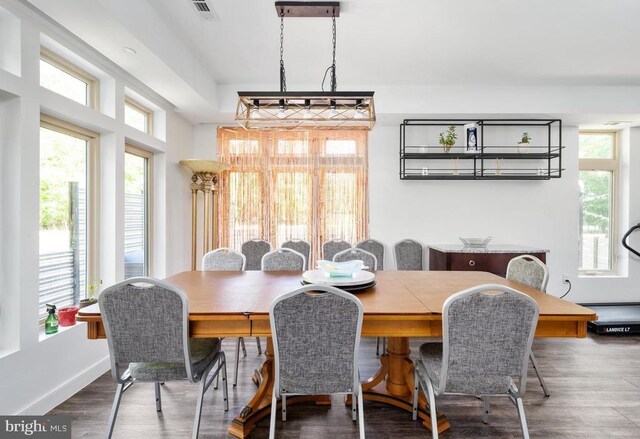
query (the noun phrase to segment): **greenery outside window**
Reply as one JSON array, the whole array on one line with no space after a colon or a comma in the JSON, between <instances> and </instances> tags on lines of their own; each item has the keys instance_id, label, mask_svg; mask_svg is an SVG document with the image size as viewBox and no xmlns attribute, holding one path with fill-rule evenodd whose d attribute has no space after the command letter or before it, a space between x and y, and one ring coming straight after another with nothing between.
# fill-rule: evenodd
<instances>
[{"instance_id":1,"label":"greenery outside window","mask_svg":"<svg viewBox=\"0 0 640 439\"><path fill-rule=\"evenodd\" d=\"M153 112L149 109L140 104L128 97L125 97L125 113L124 115L126 124L141 131L151 135L153 134Z\"/></svg>"},{"instance_id":2,"label":"greenery outside window","mask_svg":"<svg viewBox=\"0 0 640 439\"><path fill-rule=\"evenodd\" d=\"M98 180L98 151L99 139L98 134L42 114L40 132L40 209L39 254L39 319L46 317L45 304L52 303L58 307L76 305L82 299L88 297L93 286L99 285L97 246L98 226Z\"/></svg>"},{"instance_id":3,"label":"greenery outside window","mask_svg":"<svg viewBox=\"0 0 640 439\"><path fill-rule=\"evenodd\" d=\"M616 243L617 239L616 228L616 207L619 163L618 158L618 136L616 132L606 131L585 131L579 133L579 166L580 206L579 267L580 273L584 275L612 275L616 270Z\"/></svg>"},{"instance_id":4,"label":"greenery outside window","mask_svg":"<svg viewBox=\"0 0 640 439\"><path fill-rule=\"evenodd\" d=\"M96 109L99 107L99 80L93 76L49 50L45 48L41 48L40 61L40 85L46 88L81 104Z\"/></svg>"}]
</instances>

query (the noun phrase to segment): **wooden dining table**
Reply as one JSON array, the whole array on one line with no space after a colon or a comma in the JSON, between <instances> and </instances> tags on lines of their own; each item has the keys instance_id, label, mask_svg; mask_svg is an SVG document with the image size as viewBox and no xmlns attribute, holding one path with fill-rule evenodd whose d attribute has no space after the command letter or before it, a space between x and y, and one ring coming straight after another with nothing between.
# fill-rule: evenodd
<instances>
[{"instance_id":1,"label":"wooden dining table","mask_svg":"<svg viewBox=\"0 0 640 439\"><path fill-rule=\"evenodd\" d=\"M560 337L585 338L587 331L587 322L598 318L592 310L555 297L487 272L451 271L377 271L376 286L356 294L363 304L364 313L362 337L388 337L387 351L381 355L378 373L362 382L364 399L386 403L411 412L414 387L413 363L410 357L409 341L410 337L437 337L442 335L442 308L446 299L456 292L482 284L499 284L514 288L532 297L538 304L540 312L535 335L539 337ZM259 386L254 396L234 419L228 429L229 433L240 438L248 437L256 422L270 413L274 374L273 347L270 336L269 307L275 297L301 287L301 272L269 272L255 271L233 272L191 271L170 276L166 281L183 289L189 298L190 337L267 337L266 357L260 372ZM98 305L80 309L77 319L87 323L88 339L106 338ZM310 400L319 404L331 404L328 395L287 397L287 405ZM419 395L419 417L427 429L432 428L425 396ZM446 418L438 412L438 430L442 432L450 427Z\"/></svg>"}]
</instances>

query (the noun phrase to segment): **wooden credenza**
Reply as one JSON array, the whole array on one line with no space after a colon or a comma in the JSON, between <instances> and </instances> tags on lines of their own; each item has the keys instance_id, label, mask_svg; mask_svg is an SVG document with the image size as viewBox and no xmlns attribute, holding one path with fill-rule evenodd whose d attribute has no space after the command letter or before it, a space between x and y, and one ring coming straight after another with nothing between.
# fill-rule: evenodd
<instances>
[{"instance_id":1,"label":"wooden credenza","mask_svg":"<svg viewBox=\"0 0 640 439\"><path fill-rule=\"evenodd\" d=\"M549 250L539 248L514 245L490 245L485 248L470 248L459 245L429 245L429 269L436 271L486 271L504 277L506 273L507 266L510 260L515 257L526 254L533 255L546 263L546 254Z\"/></svg>"}]
</instances>

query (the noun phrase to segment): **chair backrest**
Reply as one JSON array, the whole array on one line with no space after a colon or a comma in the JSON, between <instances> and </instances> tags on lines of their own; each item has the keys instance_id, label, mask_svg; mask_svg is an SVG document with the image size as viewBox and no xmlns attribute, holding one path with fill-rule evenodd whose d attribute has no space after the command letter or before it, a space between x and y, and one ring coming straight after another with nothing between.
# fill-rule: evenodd
<instances>
[{"instance_id":1,"label":"chair backrest","mask_svg":"<svg viewBox=\"0 0 640 439\"><path fill-rule=\"evenodd\" d=\"M357 243L355 247L366 251L374 255L376 258L377 263L376 270L383 270L384 266L384 259L385 249L384 245L379 241L372 239L368 239Z\"/></svg>"},{"instance_id":2,"label":"chair backrest","mask_svg":"<svg viewBox=\"0 0 640 439\"><path fill-rule=\"evenodd\" d=\"M394 251L397 270L423 270L423 245L416 241L410 239L406 239L399 242L394 245Z\"/></svg>"},{"instance_id":3,"label":"chair backrest","mask_svg":"<svg viewBox=\"0 0 640 439\"><path fill-rule=\"evenodd\" d=\"M324 243L322 247L323 256L322 256L324 260L329 260L331 261L336 254L352 247L351 244L346 241L339 239L334 239Z\"/></svg>"},{"instance_id":4,"label":"chair backrest","mask_svg":"<svg viewBox=\"0 0 640 439\"><path fill-rule=\"evenodd\" d=\"M272 247L270 243L261 239L253 239L242 244L241 249L242 254L245 255L246 259L245 270L261 270L261 262L264 255L272 250Z\"/></svg>"},{"instance_id":5,"label":"chair backrest","mask_svg":"<svg viewBox=\"0 0 640 439\"><path fill-rule=\"evenodd\" d=\"M549 276L549 272L547 266L538 258L532 255L521 255L510 260L507 267L506 278L532 288L546 292Z\"/></svg>"},{"instance_id":6,"label":"chair backrest","mask_svg":"<svg viewBox=\"0 0 640 439\"><path fill-rule=\"evenodd\" d=\"M264 271L304 271L306 264L305 256L296 251L288 248L280 248L268 253L263 256L261 263L261 269Z\"/></svg>"},{"instance_id":7,"label":"chair backrest","mask_svg":"<svg viewBox=\"0 0 640 439\"><path fill-rule=\"evenodd\" d=\"M301 254L305 256L306 263L304 270L308 269L310 260L311 247L309 243L303 240L294 239L286 241L282 244L282 248L288 248L296 251Z\"/></svg>"},{"instance_id":8,"label":"chair backrest","mask_svg":"<svg viewBox=\"0 0 640 439\"><path fill-rule=\"evenodd\" d=\"M202 262L202 271L242 271L245 269L246 261L245 255L227 248L219 248L204 254Z\"/></svg>"},{"instance_id":9,"label":"chair backrest","mask_svg":"<svg viewBox=\"0 0 640 439\"><path fill-rule=\"evenodd\" d=\"M367 271L375 272L377 265L377 260L375 255L364 250L357 248L353 247L342 251L338 253L333 257L333 261L337 262L341 262L353 260L362 260L367 267Z\"/></svg>"},{"instance_id":10,"label":"chair backrest","mask_svg":"<svg viewBox=\"0 0 640 439\"><path fill-rule=\"evenodd\" d=\"M99 306L109 347L113 378L118 382L121 382L119 366L134 362L160 362L181 363L185 365L188 380L193 381L188 330L188 297L181 289L156 279L145 277L134 277L107 288L99 295Z\"/></svg>"},{"instance_id":11,"label":"chair backrest","mask_svg":"<svg viewBox=\"0 0 640 439\"><path fill-rule=\"evenodd\" d=\"M538 318L539 311L537 303L529 296L508 287L500 285L486 284L467 289L453 295L446 300L443 307L443 351L441 376L437 393L441 394L445 392L477 394L479 382L484 377L508 377L519 376L518 390L522 396L525 392L528 359ZM464 388L447 388L447 376L456 377L455 383Z\"/></svg>"},{"instance_id":12,"label":"chair backrest","mask_svg":"<svg viewBox=\"0 0 640 439\"><path fill-rule=\"evenodd\" d=\"M275 298L270 307L270 320L275 360L275 379L274 390L279 397L281 393L304 394L352 393L359 387L358 357L363 315L363 308L359 299L351 294L329 286L310 285Z\"/></svg>"}]
</instances>

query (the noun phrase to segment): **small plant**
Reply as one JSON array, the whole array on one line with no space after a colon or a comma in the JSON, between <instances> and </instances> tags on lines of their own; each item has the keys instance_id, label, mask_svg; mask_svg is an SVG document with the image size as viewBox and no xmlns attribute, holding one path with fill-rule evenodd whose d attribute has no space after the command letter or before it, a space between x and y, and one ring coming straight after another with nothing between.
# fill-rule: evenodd
<instances>
[{"instance_id":1,"label":"small plant","mask_svg":"<svg viewBox=\"0 0 640 439\"><path fill-rule=\"evenodd\" d=\"M100 292L100 287L102 283L102 279L99 279L94 281L87 286L88 293L88 297L80 300L79 307L81 308L97 303L97 296Z\"/></svg>"},{"instance_id":2,"label":"small plant","mask_svg":"<svg viewBox=\"0 0 640 439\"><path fill-rule=\"evenodd\" d=\"M445 153L448 153L451 148L455 145L457 138L456 129L455 125L450 125L447 131L439 134L439 143L443 146Z\"/></svg>"},{"instance_id":3,"label":"small plant","mask_svg":"<svg viewBox=\"0 0 640 439\"><path fill-rule=\"evenodd\" d=\"M532 140L532 139L527 132L524 132L522 135L521 141L517 143L520 144L529 144Z\"/></svg>"}]
</instances>

